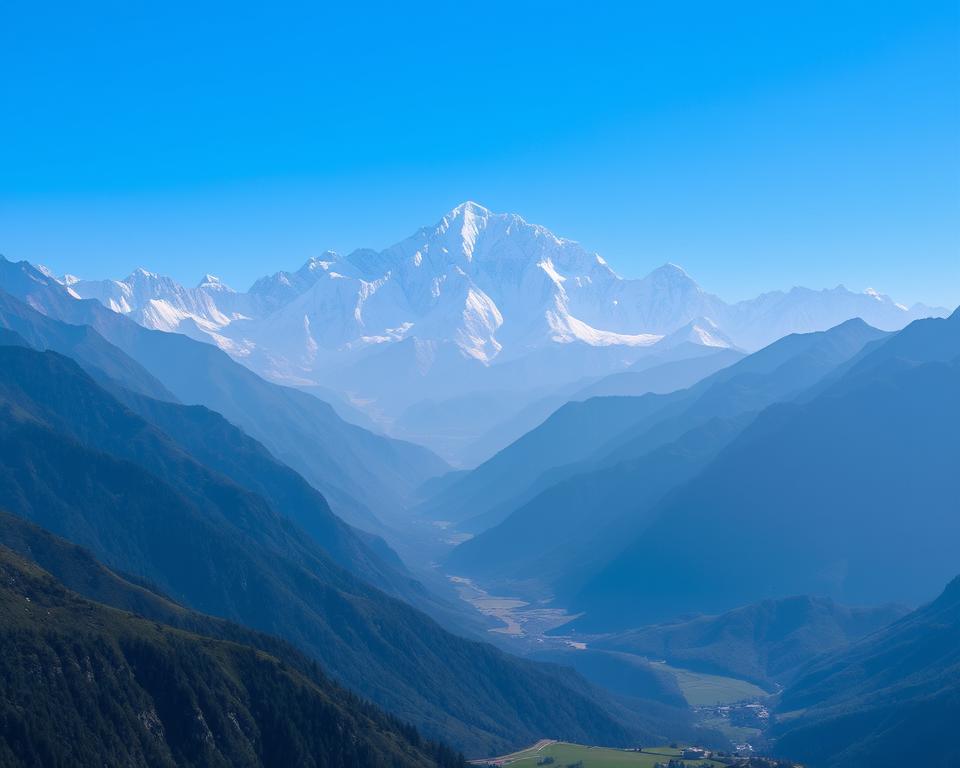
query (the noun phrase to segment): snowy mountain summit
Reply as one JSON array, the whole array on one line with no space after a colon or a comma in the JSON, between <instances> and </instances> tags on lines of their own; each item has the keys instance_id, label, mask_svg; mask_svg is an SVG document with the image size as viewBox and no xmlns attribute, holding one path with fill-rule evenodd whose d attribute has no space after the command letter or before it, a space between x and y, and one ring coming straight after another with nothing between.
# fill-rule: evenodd
<instances>
[{"instance_id":1,"label":"snowy mountain summit","mask_svg":"<svg viewBox=\"0 0 960 768\"><path fill-rule=\"evenodd\" d=\"M471 201L449 211L435 226L423 228L385 251L359 249L345 256L329 251L311 259L295 272L280 271L257 280L247 293L234 292L214 276L205 275L194 289L140 268L124 280L64 280L78 296L96 299L148 327L184 333L218 345L259 372L275 380L337 387L355 399L401 402L479 387L482 378L513 387L508 371L535 387L543 379L562 382L623 367L657 346L687 342L713 347L759 348L788 333L823 330L854 316L882 329L897 330L918 317L946 313L919 305L909 309L874 291L855 293L841 287L821 292L802 288L764 294L752 300L731 305L704 291L682 268L668 263L641 279L623 279L598 255L516 215L495 213ZM397 401L397 390L413 389Z\"/></svg>"}]
</instances>

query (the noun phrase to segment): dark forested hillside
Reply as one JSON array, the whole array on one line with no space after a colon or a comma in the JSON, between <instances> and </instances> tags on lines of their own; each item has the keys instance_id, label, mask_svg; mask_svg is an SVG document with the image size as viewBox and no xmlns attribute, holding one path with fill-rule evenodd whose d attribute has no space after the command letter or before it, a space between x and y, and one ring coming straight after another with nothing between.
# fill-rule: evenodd
<instances>
[{"instance_id":1,"label":"dark forested hillside","mask_svg":"<svg viewBox=\"0 0 960 768\"><path fill-rule=\"evenodd\" d=\"M893 605L860 608L840 605L829 599L803 596L761 602L738 608L718 616L704 616L649 626L605 637L591 643L592 647L621 651L661 659L680 667L749 680L771 690L792 680L798 670L822 653L844 646L895 621L906 613L907 609Z\"/></svg>"},{"instance_id":2,"label":"dark forested hillside","mask_svg":"<svg viewBox=\"0 0 960 768\"><path fill-rule=\"evenodd\" d=\"M120 765L135 766L322 766L402 768L463 765L456 753L420 738L416 731L344 691L303 658L296 667L254 647L194 634L85 600L64 587L45 572L0 545L0 764L12 767Z\"/></svg>"},{"instance_id":3,"label":"dark forested hillside","mask_svg":"<svg viewBox=\"0 0 960 768\"><path fill-rule=\"evenodd\" d=\"M896 768L917 762L916 749L923 750L922 764L935 768L953 768L960 764L960 748L956 740L956 727L960 720L960 577L953 579L937 600L845 649L812 662L795 683L784 692L779 707L776 751L814 768L840 768L856 765Z\"/></svg>"}]
</instances>

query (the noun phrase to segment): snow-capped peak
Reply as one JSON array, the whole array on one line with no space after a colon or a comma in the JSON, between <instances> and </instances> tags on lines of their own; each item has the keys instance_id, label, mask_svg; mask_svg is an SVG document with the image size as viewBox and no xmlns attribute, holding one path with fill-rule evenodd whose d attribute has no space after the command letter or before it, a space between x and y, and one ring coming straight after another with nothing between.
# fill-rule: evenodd
<instances>
[{"instance_id":1,"label":"snow-capped peak","mask_svg":"<svg viewBox=\"0 0 960 768\"><path fill-rule=\"evenodd\" d=\"M873 298L878 301L885 302L891 301L887 295L881 293L872 287L867 287L863 292L864 294Z\"/></svg>"},{"instance_id":2,"label":"snow-capped peak","mask_svg":"<svg viewBox=\"0 0 960 768\"><path fill-rule=\"evenodd\" d=\"M683 284L695 286L699 288L696 283L683 268L673 262L668 262L653 270L646 276L645 280L665 284Z\"/></svg>"},{"instance_id":3,"label":"snow-capped peak","mask_svg":"<svg viewBox=\"0 0 960 768\"><path fill-rule=\"evenodd\" d=\"M331 264L339 261L340 257L338 253L332 250L327 250L319 256L311 256L303 266L300 271L311 271L317 269L326 269Z\"/></svg>"},{"instance_id":4,"label":"snow-capped peak","mask_svg":"<svg viewBox=\"0 0 960 768\"><path fill-rule=\"evenodd\" d=\"M444 218L451 220L464 216L488 216L492 213L488 208L473 201L467 200L453 208Z\"/></svg>"},{"instance_id":5,"label":"snow-capped peak","mask_svg":"<svg viewBox=\"0 0 960 768\"><path fill-rule=\"evenodd\" d=\"M475 246L480 233L486 226L491 213L487 208L471 201L467 201L453 208L441 221L435 231L435 235L441 237L451 233L459 242L458 250L469 263L472 259Z\"/></svg>"},{"instance_id":6,"label":"snow-capped peak","mask_svg":"<svg viewBox=\"0 0 960 768\"><path fill-rule=\"evenodd\" d=\"M389 388L409 350L430 350L455 369L446 354L493 367L546 349L569 361L556 369L559 375L581 375L585 359L616 365L626 364L648 345L696 344L702 347L756 349L788 333L821 330L858 315L874 326L893 330L928 312L924 308L908 311L872 290L857 294L843 289L778 291L732 305L705 291L676 263L663 264L641 279L623 279L597 254L515 214L498 213L468 199L445 214L434 226L426 226L385 250L359 249L342 256L330 251L312 256L295 271L279 271L257 280L247 293L232 292L216 276L206 275L197 288L189 289L141 268L124 281L78 281L71 284L79 295L96 299L148 326L194 334L217 344L258 371L286 380L321 382L335 370L384 354L382 385ZM357 382L359 392L377 388L365 380Z\"/></svg>"},{"instance_id":7,"label":"snow-capped peak","mask_svg":"<svg viewBox=\"0 0 960 768\"><path fill-rule=\"evenodd\" d=\"M722 331L717 323L709 317L701 316L694 319L662 339L658 346L665 349L684 343L691 343L701 346L720 348L735 348L733 341Z\"/></svg>"},{"instance_id":8,"label":"snow-capped peak","mask_svg":"<svg viewBox=\"0 0 960 768\"><path fill-rule=\"evenodd\" d=\"M227 292L234 293L233 289L228 286L218 277L208 273L203 276L197 286L198 289Z\"/></svg>"},{"instance_id":9,"label":"snow-capped peak","mask_svg":"<svg viewBox=\"0 0 960 768\"><path fill-rule=\"evenodd\" d=\"M36 270L46 277L54 280L59 283L63 282L51 269L44 265L40 264L36 266Z\"/></svg>"}]
</instances>

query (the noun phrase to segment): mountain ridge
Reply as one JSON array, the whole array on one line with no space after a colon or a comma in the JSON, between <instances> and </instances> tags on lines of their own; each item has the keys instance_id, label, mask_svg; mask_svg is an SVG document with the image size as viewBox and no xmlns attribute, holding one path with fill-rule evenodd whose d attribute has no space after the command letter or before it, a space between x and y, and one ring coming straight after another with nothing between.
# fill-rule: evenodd
<instances>
[{"instance_id":1,"label":"mountain ridge","mask_svg":"<svg viewBox=\"0 0 960 768\"><path fill-rule=\"evenodd\" d=\"M949 557L933 553L956 539L956 463L950 434L960 415L954 394L960 378L960 356L955 356L958 333L955 319L917 320L910 328L930 329L935 340L917 362L906 361L901 353L887 363L886 344L898 345L898 333L888 337L832 385L813 397L770 405L696 477L661 501L655 521L580 592L576 607L590 606L580 628L661 620L688 609L716 613L742 603L786 593L816 593L853 603L893 600L910 603L941 580ZM893 565L903 548L926 553L917 563ZM668 560L679 547L696 567ZM905 334L903 344L916 350L917 330ZM654 573L662 588L655 596L646 585ZM630 615L626 617L621 601L629 599Z\"/></svg>"},{"instance_id":2,"label":"mountain ridge","mask_svg":"<svg viewBox=\"0 0 960 768\"><path fill-rule=\"evenodd\" d=\"M429 477L446 470L445 462L421 446L382 436L343 421L329 404L306 392L268 382L213 345L202 343L180 334L150 330L92 300L79 300L69 289L26 262L13 263L0 257L0 287L33 310L68 324L89 326L135 361L185 405L204 405L225 417L268 448L279 461L286 463L322 492L336 512L353 525L382 534L383 520L403 504L404 495Z\"/></svg>"},{"instance_id":3,"label":"mountain ridge","mask_svg":"<svg viewBox=\"0 0 960 768\"><path fill-rule=\"evenodd\" d=\"M344 256L332 251L310 258L295 272L280 271L257 279L246 293L236 292L208 274L191 290L171 279L140 267L124 279L84 280L68 275L61 281L82 298L95 298L116 311L132 315L141 325L176 331L184 318L191 317L203 332L223 337L212 339L231 352L230 343L243 343L224 330L236 320L249 329L249 321L270 314L322 286L327 301L342 296L341 282L356 284L357 301L348 308L359 324L353 337L341 337L337 343L349 347L409 337L406 321L419 339L453 339L467 356L490 363L504 348L495 335L505 321L520 312L510 285L533 289L537 281L551 293L544 307L547 335L554 341L629 345L644 344L637 336L666 336L694 324L717 331L718 336L744 334L744 327L791 305L793 331L816 330L815 302L854 301L871 324L889 330L890 323L901 326L925 312L939 313L944 310L918 303L908 308L873 290L854 293L842 286L818 291L800 287L766 293L730 304L703 290L680 266L668 262L641 278L621 278L602 257L515 214L495 212L469 201L450 210L434 227L424 227L386 250L357 249ZM444 336L421 333L414 327L443 300L445 283L463 285L464 311L473 315ZM401 295L410 317L377 324L377 312L397 309L379 305L383 292ZM745 333L741 346L756 348L785 334ZM465 338L467 329L481 334Z\"/></svg>"}]
</instances>

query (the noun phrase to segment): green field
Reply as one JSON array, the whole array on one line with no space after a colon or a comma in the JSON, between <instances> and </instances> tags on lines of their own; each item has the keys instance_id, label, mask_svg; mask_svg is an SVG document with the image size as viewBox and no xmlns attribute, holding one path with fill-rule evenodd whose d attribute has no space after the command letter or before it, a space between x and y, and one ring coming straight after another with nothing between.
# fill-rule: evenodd
<instances>
[{"instance_id":1,"label":"green field","mask_svg":"<svg viewBox=\"0 0 960 768\"><path fill-rule=\"evenodd\" d=\"M659 662L656 666L673 674L687 702L692 706L707 706L719 703L728 703L767 696L768 694L756 685L739 679L695 672L684 669L675 668Z\"/></svg>"},{"instance_id":2,"label":"green field","mask_svg":"<svg viewBox=\"0 0 960 768\"><path fill-rule=\"evenodd\" d=\"M700 725L705 728L714 730L722 734L733 743L754 743L762 733L761 729L748 727L731 725L729 718L717 717L706 717L698 721Z\"/></svg>"},{"instance_id":3,"label":"green field","mask_svg":"<svg viewBox=\"0 0 960 768\"><path fill-rule=\"evenodd\" d=\"M679 758L680 750L663 747L648 747L641 753L597 747L591 747L561 742L552 742L543 746L530 748L499 759L504 760L503 765L512 768L537 768L538 760L544 757L552 757L556 760L549 768L564 768L581 760L584 768L652 768L657 762L666 763L671 759ZM723 764L713 761L696 760L684 762L690 767L707 765L719 767Z\"/></svg>"}]
</instances>

